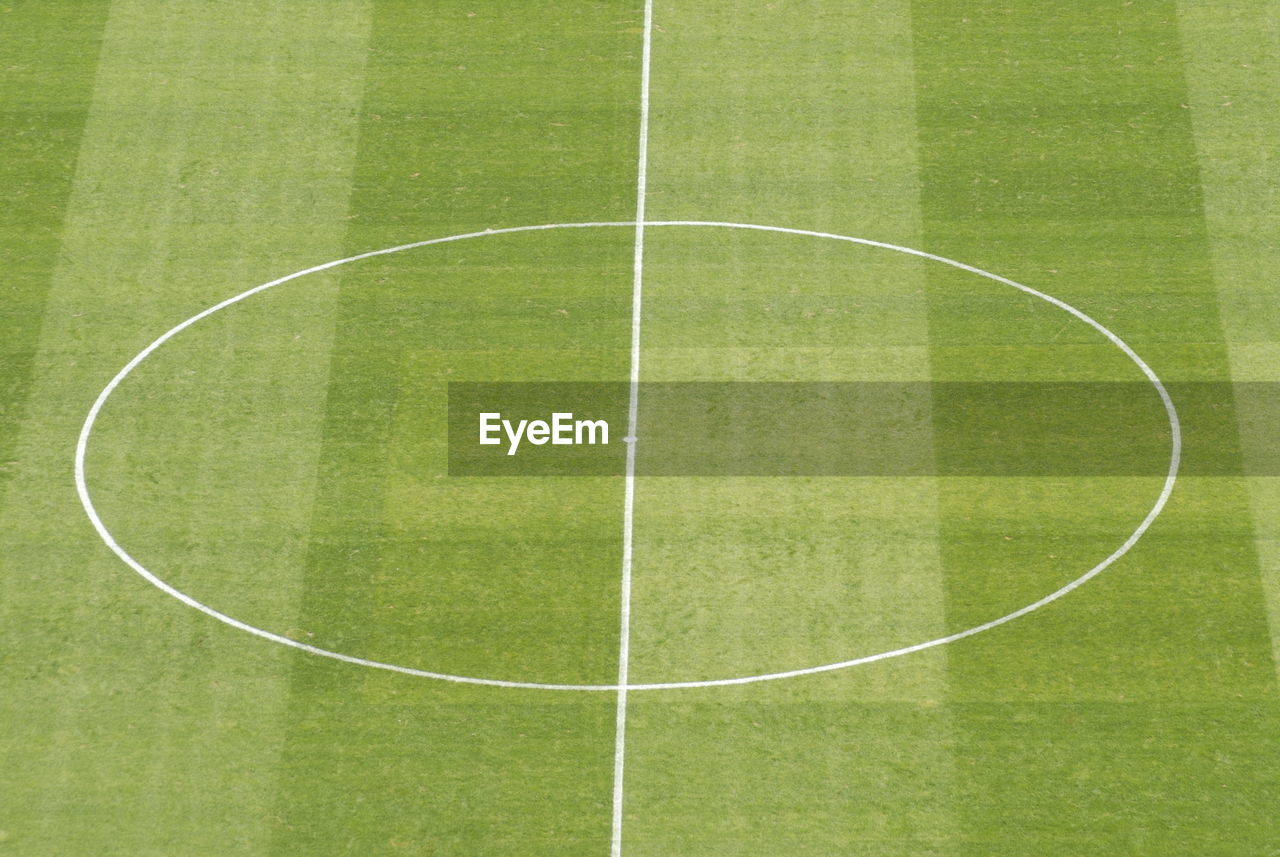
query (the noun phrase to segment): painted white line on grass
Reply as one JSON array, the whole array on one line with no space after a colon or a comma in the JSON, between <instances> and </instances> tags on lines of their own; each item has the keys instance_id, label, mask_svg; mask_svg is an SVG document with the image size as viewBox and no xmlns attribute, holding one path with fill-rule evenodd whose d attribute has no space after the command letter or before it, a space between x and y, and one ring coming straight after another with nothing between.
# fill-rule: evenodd
<instances>
[{"instance_id":1,"label":"painted white line on grass","mask_svg":"<svg viewBox=\"0 0 1280 857\"><path fill-rule=\"evenodd\" d=\"M612 806L611 857L621 857L623 829L626 728L629 685L629 662L636 455L639 441L637 429L640 382L641 338L644 250L646 210L653 0L646 0L644 11L638 151L636 214L634 240L629 399L624 490L622 563L620 589L620 622Z\"/></svg>"},{"instance_id":2,"label":"painted white line on grass","mask_svg":"<svg viewBox=\"0 0 1280 857\"><path fill-rule=\"evenodd\" d=\"M1171 443L1169 466L1158 498L1137 527L1117 549L1081 576L1035 602L1003 616L959 632L898 649L832 663L784 671L719 679L632 684L629 680L611 684L579 684L520 681L449 674L371 660L317 647L247 624L202 603L165 582L126 552L109 531L93 504L87 484L86 455L93 427L108 398L138 365L170 339L201 320L260 292L302 277L356 261L422 247L484 237L559 229L604 228L636 228L636 221L536 225L487 230L427 240L364 253L305 269L242 292L189 318L161 335L120 370L97 397L82 426L75 452L75 479L77 491L90 522L108 547L136 573L168 595L232 627L285 646L351 664L458 683L522 689L611 692L711 687L743 684L822 673L880 661L951 643L990 630L1048 605L1091 580L1133 548L1163 510L1176 483L1182 448L1182 434L1177 411L1165 386L1148 364L1116 334L1083 312L1054 297L1001 276L941 256L890 243L817 231L753 224L712 221L644 221L645 227L717 228L769 232L823 238L898 252L938 262L995 281L1046 301L1095 329L1133 362L1157 391L1169 419ZM629 612L629 590L625 609Z\"/></svg>"}]
</instances>

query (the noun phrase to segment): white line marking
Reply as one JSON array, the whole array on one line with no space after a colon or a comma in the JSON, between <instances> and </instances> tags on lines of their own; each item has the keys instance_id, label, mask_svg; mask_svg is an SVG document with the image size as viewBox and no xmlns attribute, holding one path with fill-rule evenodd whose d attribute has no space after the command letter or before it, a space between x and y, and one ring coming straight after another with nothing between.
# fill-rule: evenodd
<instances>
[{"instance_id":1,"label":"white line marking","mask_svg":"<svg viewBox=\"0 0 1280 857\"><path fill-rule=\"evenodd\" d=\"M693 688L743 684L828 672L883 660L954 642L987 631L1048 605L1091 580L1126 554L1144 535L1166 505L1176 482L1182 449L1182 434L1177 411L1162 381L1141 357L1115 334L1083 312L1054 297L1001 276L941 256L888 243L830 233L763 225L708 221L646 221L645 227L698 227L738 229L816 237L899 252L942 263L1012 287L1050 303L1092 327L1129 357L1156 389L1167 413L1171 432L1171 450L1168 471L1158 498L1136 529L1116 550L1081 576L1030 605L970 629L898 649L824 665L779 672L722 679L638 684L560 684L471 677L430 671L365 659L306 644L250 625L211 608L171 586L143 566L118 544L97 513L88 490L85 463L89 439L99 414L111 394L137 366L163 344L198 321L254 295L287 282L356 261L427 246L489 236L558 229L599 228L635 228L634 220L536 225L487 230L427 240L359 254L296 272L240 293L189 318L161 335L120 370L98 396L86 417L78 439L75 456L75 479L77 492L91 524L108 547L133 570L157 588L185 604L235 628L276 643L313 654L361 666L458 683L522 689L607 692Z\"/></svg>"},{"instance_id":2,"label":"white line marking","mask_svg":"<svg viewBox=\"0 0 1280 857\"><path fill-rule=\"evenodd\" d=\"M623 828L625 750L628 695L635 479L640 371L644 244L645 239L653 1L646 0L644 12L638 152L637 187L633 272L629 404L624 491L623 536L620 600L620 622L612 806L611 857L621 857Z\"/></svg>"}]
</instances>

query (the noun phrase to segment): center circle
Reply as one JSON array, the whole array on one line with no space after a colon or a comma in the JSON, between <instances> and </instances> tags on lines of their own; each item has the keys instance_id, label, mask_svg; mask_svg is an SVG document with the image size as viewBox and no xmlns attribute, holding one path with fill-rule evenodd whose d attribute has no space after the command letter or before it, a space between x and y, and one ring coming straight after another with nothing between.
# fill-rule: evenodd
<instances>
[{"instance_id":1,"label":"center circle","mask_svg":"<svg viewBox=\"0 0 1280 857\"><path fill-rule=\"evenodd\" d=\"M1143 359L1118 336L1086 314L1059 299L1009 279L948 258L902 246L839 234L773 226L710 221L647 221L643 229L720 229L803 236L879 249L937 263L990 280L1047 303L1095 330L1134 364L1158 394L1167 414L1171 439L1169 466L1158 496L1130 534L1105 557L1066 584L1028 604L961 631L854 658L778 671L713 679L626 684L626 690L674 689L742 684L826 672L879 661L946 644L989 630L1047 605L1092 579L1132 549L1163 509L1176 482L1181 450L1181 435L1176 409L1163 383ZM430 246L503 235L543 231L635 227L635 222L591 222L514 227L448 236L368 252L308 268L246 290L191 317L162 334L125 365L98 395L83 424L75 454L75 476L78 494L88 518L106 545L135 572L170 596L230 626L278 644L352 664L415 676L461 683L517 688L605 692L623 689L617 684L563 684L452 674L369 659L313 645L249 624L214 608L181 591L133 557L108 530L92 500L86 475L86 456L98 416L108 399L131 373L165 343L196 323L248 298L291 281L358 261Z\"/></svg>"}]
</instances>

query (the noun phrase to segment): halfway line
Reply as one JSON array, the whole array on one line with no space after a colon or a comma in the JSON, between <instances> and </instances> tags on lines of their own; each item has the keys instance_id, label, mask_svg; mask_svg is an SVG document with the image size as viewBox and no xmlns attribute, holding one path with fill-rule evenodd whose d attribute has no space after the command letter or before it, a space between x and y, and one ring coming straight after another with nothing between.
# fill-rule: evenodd
<instances>
[{"instance_id":1,"label":"halfway line","mask_svg":"<svg viewBox=\"0 0 1280 857\"><path fill-rule=\"evenodd\" d=\"M611 857L622 857L625 749L629 672L629 646L635 481L640 365L640 343L647 176L650 74L653 0L645 0L642 55L635 236L634 248L629 401L624 499L623 544L620 602L620 626L613 784Z\"/></svg>"}]
</instances>

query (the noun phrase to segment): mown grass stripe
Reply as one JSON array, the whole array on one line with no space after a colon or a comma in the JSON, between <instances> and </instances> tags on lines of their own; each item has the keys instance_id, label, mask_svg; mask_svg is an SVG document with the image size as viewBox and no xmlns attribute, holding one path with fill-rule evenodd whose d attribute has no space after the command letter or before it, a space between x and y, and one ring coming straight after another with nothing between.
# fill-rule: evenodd
<instances>
[{"instance_id":1,"label":"mown grass stripe","mask_svg":"<svg viewBox=\"0 0 1280 857\"><path fill-rule=\"evenodd\" d=\"M1244 2L1202 4L1179 2L1178 11L1186 57L1190 108L1203 187L1215 278L1229 352L1231 377L1237 381L1275 381L1280 379L1280 313L1275 312L1275 291L1280 275L1280 175L1269 153L1280 133L1280 108L1277 85L1280 80L1280 17L1273 6ZM1274 479L1250 479L1250 504L1270 621L1275 661L1280 669L1280 489ZM1241 441L1245 457L1262 454L1275 441L1271 433L1241 431ZM1245 410L1240 402L1242 427L1269 419L1273 415Z\"/></svg>"},{"instance_id":2,"label":"mown grass stripe","mask_svg":"<svg viewBox=\"0 0 1280 857\"><path fill-rule=\"evenodd\" d=\"M620 480L452 479L445 476L445 394L449 380L626 380L633 230L620 228L503 235L402 254L344 272L327 402L321 468L300 626L348 652L449 672L514 679L612 683L616 674L622 493ZM641 2L544 0L516 5L387 1L377 4L348 239L351 252L483 229L581 221L627 221L633 217ZM274 854L323 853L335 843L363 854L395 849L469 855L603 855L609 851L613 695L463 688L312 660L299 661L291 676L289 711L292 735L282 767ZM360 801L342 783L369 793Z\"/></svg>"},{"instance_id":3,"label":"mown grass stripe","mask_svg":"<svg viewBox=\"0 0 1280 857\"><path fill-rule=\"evenodd\" d=\"M1161 854L1170 848L1266 850L1260 805L1247 797L1267 788L1262 772L1239 756L1240 736L1256 734L1249 713L1275 693L1247 506L1241 480L1202 479L1179 485L1166 511L1136 550L1094 582L1048 610L951 650L950 696L957 717L962 853ZM926 234L930 248L1049 291L1093 315L1131 344L1167 380L1228 378L1227 355L1214 288L1174 3L1037 5L982 2L961 9L922 2L913 5ZM1130 480L952 480L945 485L941 505L950 616L980 615L995 594L1034 590L1100 550L1150 486ZM1123 371L1086 332L1038 326L1018 302L1002 303L952 276L930 282L931 356L935 377L976 380L998 373L1007 378L1107 378ZM1099 442L1124 443L1124 427L1099 427ZM1188 741L1180 754L1143 749ZM1211 784L1227 779L1237 785L1215 791ZM1215 700L1240 698L1250 703L1216 705ZM1216 725L1196 730L1204 716ZM1175 809L1195 804L1194 816Z\"/></svg>"},{"instance_id":4,"label":"mown grass stripe","mask_svg":"<svg viewBox=\"0 0 1280 857\"><path fill-rule=\"evenodd\" d=\"M4 604L19 620L22 644L7 664L21 679L21 693L5 694L7 768L23 798L8 815L8 845L28 854L261 853L266 844L285 657L218 630L133 580L82 531L65 485L65 461L92 393L146 341L196 309L281 272L339 254L353 145L352 122L364 55L364 5L268 2L222 5L116 0L110 9L18 444L18 464L3 509ZM236 574L265 564L277 572L259 597L287 613L294 598L291 536L305 526L315 451L311 401L323 388L293 369L324 357L332 323L321 288L291 321L282 347L279 318L243 316L211 337L174 344L154 373L125 390L91 456L90 470L118 532L162 568L219 580L236 592ZM278 413L288 430L237 444L259 413ZM258 509L253 497L270 510L253 532L231 528Z\"/></svg>"},{"instance_id":5,"label":"mown grass stripe","mask_svg":"<svg viewBox=\"0 0 1280 857\"><path fill-rule=\"evenodd\" d=\"M735 221L832 232L919 247L921 230L908 7L902 2L774 4L664 1L656 5L650 219ZM948 655L935 652L824 675L744 687L633 694L629 703L627 855L946 854L953 827L950 714L942 708ZM811 666L938 636L945 623L933 479L642 478L637 493L632 670L634 681L710 678ZM645 381L927 380L930 373L922 273L915 261L809 237L695 228L653 228L646 240Z\"/></svg>"},{"instance_id":6,"label":"mown grass stripe","mask_svg":"<svg viewBox=\"0 0 1280 857\"><path fill-rule=\"evenodd\" d=\"M0 214L0 255L6 271L0 289L0 499L15 468L14 453L34 372L34 356L59 247L81 136L85 124L108 3L103 0L88 0L51 5L33 1L0 6L0 19L6 35L0 43L0 137L7 141L6 155L0 162L0 187L5 187L5 205Z\"/></svg>"}]
</instances>

